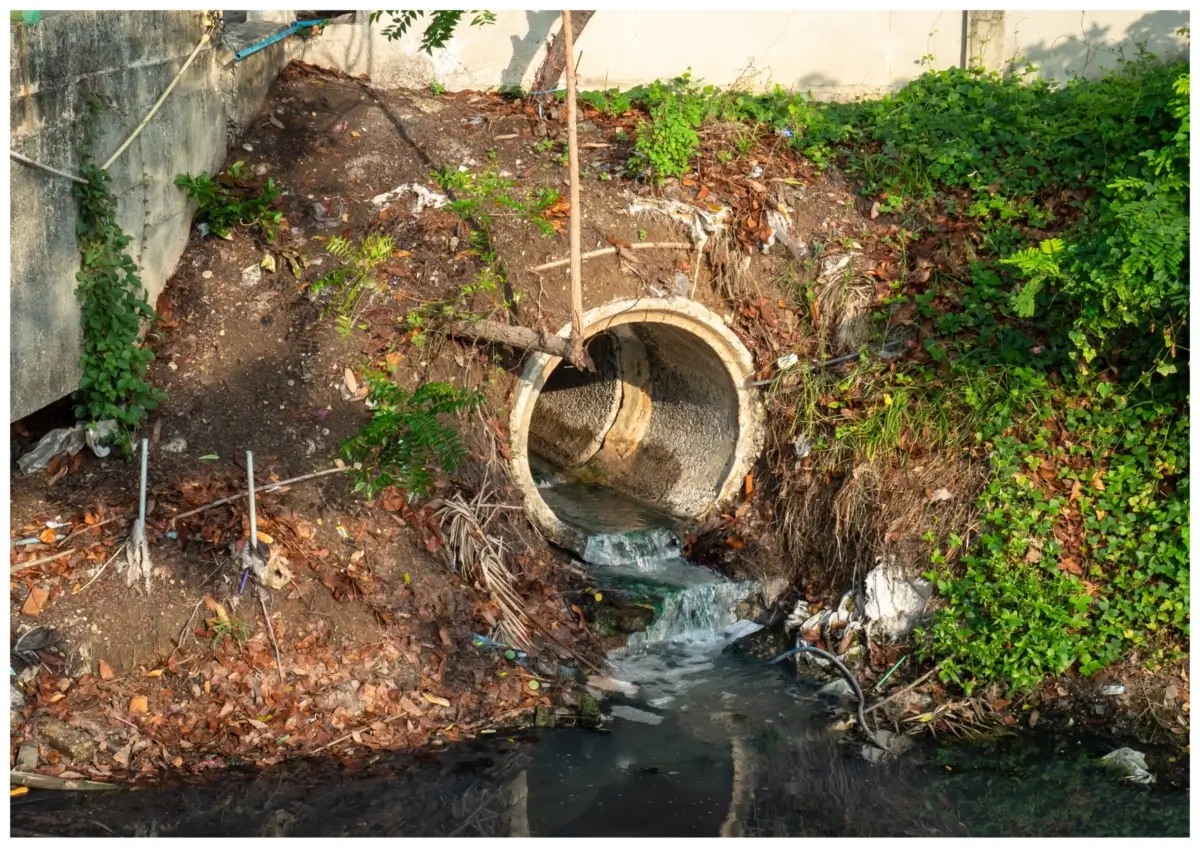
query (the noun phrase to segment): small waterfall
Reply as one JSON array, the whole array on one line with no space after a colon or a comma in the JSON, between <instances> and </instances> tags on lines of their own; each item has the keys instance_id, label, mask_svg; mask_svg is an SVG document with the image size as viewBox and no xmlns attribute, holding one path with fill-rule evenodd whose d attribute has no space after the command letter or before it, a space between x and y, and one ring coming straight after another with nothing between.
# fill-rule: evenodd
<instances>
[{"instance_id":1,"label":"small waterfall","mask_svg":"<svg viewBox=\"0 0 1200 848\"><path fill-rule=\"evenodd\" d=\"M661 527L652 527L642 530L620 533L592 533L587 539L583 556L584 560L592 565L611 566L633 563L640 565L665 560L673 560L682 557L682 545L677 535L669 529Z\"/></svg>"},{"instance_id":2,"label":"small waterfall","mask_svg":"<svg viewBox=\"0 0 1200 848\"><path fill-rule=\"evenodd\" d=\"M677 641L712 643L724 643L745 634L747 627L736 627L740 622L734 611L736 606L757 588L757 583L751 582L715 581L689 586L668 596L662 612L651 624L645 632L632 634L625 649L629 654L659 643ZM749 628L757 629L757 625L745 621Z\"/></svg>"}]
</instances>

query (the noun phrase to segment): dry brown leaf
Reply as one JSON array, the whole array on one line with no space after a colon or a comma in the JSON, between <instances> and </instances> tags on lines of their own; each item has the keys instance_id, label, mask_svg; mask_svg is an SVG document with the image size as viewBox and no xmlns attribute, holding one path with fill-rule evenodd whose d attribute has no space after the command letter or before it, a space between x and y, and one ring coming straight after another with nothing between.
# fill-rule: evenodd
<instances>
[{"instance_id":1,"label":"dry brown leaf","mask_svg":"<svg viewBox=\"0 0 1200 848\"><path fill-rule=\"evenodd\" d=\"M51 528L47 528L38 535L38 539L45 544L53 544L57 539L57 534L55 530Z\"/></svg>"},{"instance_id":2,"label":"dry brown leaf","mask_svg":"<svg viewBox=\"0 0 1200 848\"><path fill-rule=\"evenodd\" d=\"M48 598L49 594L48 590L38 587L34 587L30 592L22 607L22 613L27 616L34 617L40 614Z\"/></svg>"},{"instance_id":3,"label":"dry brown leaf","mask_svg":"<svg viewBox=\"0 0 1200 848\"><path fill-rule=\"evenodd\" d=\"M429 702L436 705L444 707L450 707L451 703L447 699L427 693L422 692L422 697Z\"/></svg>"},{"instance_id":4,"label":"dry brown leaf","mask_svg":"<svg viewBox=\"0 0 1200 848\"><path fill-rule=\"evenodd\" d=\"M209 609L216 614L221 621L228 621L228 616L223 606L215 601L210 594L204 597L204 602Z\"/></svg>"},{"instance_id":5,"label":"dry brown leaf","mask_svg":"<svg viewBox=\"0 0 1200 848\"><path fill-rule=\"evenodd\" d=\"M146 697L142 696L135 696L131 698L129 709L130 713L143 715L148 713L148 702Z\"/></svg>"},{"instance_id":6,"label":"dry brown leaf","mask_svg":"<svg viewBox=\"0 0 1200 848\"><path fill-rule=\"evenodd\" d=\"M1029 727L1034 728L1037 724L1040 717L1039 711L1035 709L1029 714Z\"/></svg>"},{"instance_id":7,"label":"dry brown leaf","mask_svg":"<svg viewBox=\"0 0 1200 848\"><path fill-rule=\"evenodd\" d=\"M161 677L163 673L163 669L156 669L148 672L143 676L148 678L152 678Z\"/></svg>"},{"instance_id":8,"label":"dry brown leaf","mask_svg":"<svg viewBox=\"0 0 1200 848\"><path fill-rule=\"evenodd\" d=\"M102 659L98 661L98 668L101 679L106 681L110 681L114 679L115 675L112 668Z\"/></svg>"}]
</instances>

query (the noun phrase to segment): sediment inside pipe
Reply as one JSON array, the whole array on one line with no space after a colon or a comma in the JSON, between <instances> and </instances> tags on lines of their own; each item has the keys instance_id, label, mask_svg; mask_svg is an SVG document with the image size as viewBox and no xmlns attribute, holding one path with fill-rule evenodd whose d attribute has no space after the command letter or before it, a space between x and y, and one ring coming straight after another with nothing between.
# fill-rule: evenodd
<instances>
[{"instance_id":1,"label":"sediment inside pipe","mask_svg":"<svg viewBox=\"0 0 1200 848\"><path fill-rule=\"evenodd\" d=\"M516 390L510 426L513 474L525 494L527 513L550 540L581 553L584 541L579 530L554 512L541 497L530 466L531 458L567 471L577 479L598 482L677 518L700 518L707 510L736 496L761 447L762 407L753 385L753 364L749 353L718 316L689 299L644 299L612 303L584 314L584 336L597 371L592 373L576 370L561 359L540 353L531 357Z\"/></svg>"}]
</instances>

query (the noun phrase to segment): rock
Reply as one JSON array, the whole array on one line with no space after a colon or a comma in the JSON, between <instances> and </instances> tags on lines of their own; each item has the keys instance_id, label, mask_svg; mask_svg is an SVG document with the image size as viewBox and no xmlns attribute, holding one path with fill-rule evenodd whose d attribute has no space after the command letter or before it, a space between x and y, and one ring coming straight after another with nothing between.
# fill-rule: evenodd
<instances>
[{"instance_id":1,"label":"rock","mask_svg":"<svg viewBox=\"0 0 1200 848\"><path fill-rule=\"evenodd\" d=\"M22 770L31 771L37 768L39 761L39 756L38 745L31 743L25 743L20 746L18 751L16 763L16 768Z\"/></svg>"},{"instance_id":2,"label":"rock","mask_svg":"<svg viewBox=\"0 0 1200 848\"><path fill-rule=\"evenodd\" d=\"M759 630L734 642L730 649L732 653L750 657L765 662L772 660L791 649L793 645L793 640L782 625L777 624Z\"/></svg>"},{"instance_id":3,"label":"rock","mask_svg":"<svg viewBox=\"0 0 1200 848\"><path fill-rule=\"evenodd\" d=\"M601 692L617 693L632 697L636 696L639 688L634 684L630 683L605 676L594 676L587 679L588 686Z\"/></svg>"},{"instance_id":4,"label":"rock","mask_svg":"<svg viewBox=\"0 0 1200 848\"><path fill-rule=\"evenodd\" d=\"M818 690L818 694L829 696L842 700L846 700L854 697L854 690L845 678L839 677Z\"/></svg>"},{"instance_id":5,"label":"rock","mask_svg":"<svg viewBox=\"0 0 1200 848\"><path fill-rule=\"evenodd\" d=\"M88 763L94 758L97 748L95 741L86 733L57 720L50 720L41 729L41 736L49 746L60 752L72 763Z\"/></svg>"},{"instance_id":6,"label":"rock","mask_svg":"<svg viewBox=\"0 0 1200 848\"><path fill-rule=\"evenodd\" d=\"M260 265L254 264L243 269L241 273L241 285L246 288L255 287L261 283L262 277L262 269Z\"/></svg>"},{"instance_id":7,"label":"rock","mask_svg":"<svg viewBox=\"0 0 1200 848\"><path fill-rule=\"evenodd\" d=\"M652 713L629 706L623 705L618 705L611 708L611 713L615 716L631 721L652 725L657 725L662 723L664 719L661 715Z\"/></svg>"},{"instance_id":8,"label":"rock","mask_svg":"<svg viewBox=\"0 0 1200 848\"><path fill-rule=\"evenodd\" d=\"M654 617L655 613L652 607L634 603L609 605L604 607L597 612L593 624L601 635L629 634L644 631L649 625Z\"/></svg>"},{"instance_id":9,"label":"rock","mask_svg":"<svg viewBox=\"0 0 1200 848\"><path fill-rule=\"evenodd\" d=\"M10 733L18 728L24 721L23 711L25 704L25 698L23 693L14 683L10 685Z\"/></svg>"},{"instance_id":10,"label":"rock","mask_svg":"<svg viewBox=\"0 0 1200 848\"><path fill-rule=\"evenodd\" d=\"M598 701L587 692L582 692L579 696L579 713L581 724L585 727L594 727L599 724L600 718L600 710Z\"/></svg>"},{"instance_id":11,"label":"rock","mask_svg":"<svg viewBox=\"0 0 1200 848\"><path fill-rule=\"evenodd\" d=\"M895 641L909 634L925 613L932 594L932 584L920 578L909 579L894 557L882 562L865 577L866 601L864 613L868 621L868 634L879 639Z\"/></svg>"},{"instance_id":12,"label":"rock","mask_svg":"<svg viewBox=\"0 0 1200 848\"><path fill-rule=\"evenodd\" d=\"M1149 773L1144 754L1126 747L1116 750L1101 758L1100 762L1112 769L1124 779L1139 784L1148 785L1155 782L1154 776Z\"/></svg>"},{"instance_id":13,"label":"rock","mask_svg":"<svg viewBox=\"0 0 1200 848\"><path fill-rule=\"evenodd\" d=\"M549 706L543 705L537 705L535 712L535 726L540 727L553 727L555 724L555 717L553 712Z\"/></svg>"},{"instance_id":14,"label":"rock","mask_svg":"<svg viewBox=\"0 0 1200 848\"><path fill-rule=\"evenodd\" d=\"M159 446L163 453L179 454L185 453L189 445L183 437L177 437Z\"/></svg>"},{"instance_id":15,"label":"rock","mask_svg":"<svg viewBox=\"0 0 1200 848\"><path fill-rule=\"evenodd\" d=\"M873 764L877 764L893 757L911 748L913 743L910 737L883 729L879 729L871 734L877 745L864 745L862 749L862 755L865 760Z\"/></svg>"},{"instance_id":16,"label":"rock","mask_svg":"<svg viewBox=\"0 0 1200 848\"><path fill-rule=\"evenodd\" d=\"M773 607L787 591L789 586L789 582L786 578L780 577L769 577L764 579L761 591L761 596L763 605L768 608Z\"/></svg>"}]
</instances>

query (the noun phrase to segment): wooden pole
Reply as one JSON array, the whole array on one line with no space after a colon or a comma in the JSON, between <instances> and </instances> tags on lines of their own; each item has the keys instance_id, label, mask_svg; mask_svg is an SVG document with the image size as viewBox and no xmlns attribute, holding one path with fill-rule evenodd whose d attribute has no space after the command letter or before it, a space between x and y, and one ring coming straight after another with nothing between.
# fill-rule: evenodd
<instances>
[{"instance_id":1,"label":"wooden pole","mask_svg":"<svg viewBox=\"0 0 1200 848\"><path fill-rule=\"evenodd\" d=\"M569 175L570 185L570 249L571 311L571 361L578 366L585 361L582 334L582 283L580 187L577 130L578 124L576 94L576 80L571 11L562 11L562 28L566 57L566 110L568 129Z\"/></svg>"}]
</instances>

